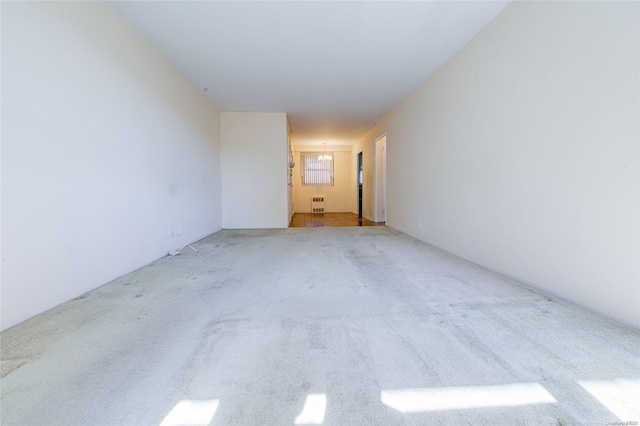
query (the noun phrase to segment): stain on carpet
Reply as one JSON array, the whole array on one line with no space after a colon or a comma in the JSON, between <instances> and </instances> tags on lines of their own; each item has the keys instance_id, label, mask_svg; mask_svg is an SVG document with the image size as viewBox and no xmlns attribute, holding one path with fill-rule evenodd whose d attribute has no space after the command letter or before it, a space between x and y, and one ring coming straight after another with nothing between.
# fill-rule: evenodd
<instances>
[{"instance_id":1,"label":"stain on carpet","mask_svg":"<svg viewBox=\"0 0 640 426\"><path fill-rule=\"evenodd\" d=\"M31 359L25 358L21 358L19 359L8 359L0 361L0 378L3 378L14 371L31 361Z\"/></svg>"}]
</instances>

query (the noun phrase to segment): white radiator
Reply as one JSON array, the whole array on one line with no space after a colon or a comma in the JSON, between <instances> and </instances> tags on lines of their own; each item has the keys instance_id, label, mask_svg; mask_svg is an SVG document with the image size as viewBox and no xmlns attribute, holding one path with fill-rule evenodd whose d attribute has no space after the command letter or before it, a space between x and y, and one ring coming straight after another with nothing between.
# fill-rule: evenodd
<instances>
[{"instance_id":1,"label":"white radiator","mask_svg":"<svg viewBox=\"0 0 640 426\"><path fill-rule=\"evenodd\" d=\"M311 197L311 212L314 213L324 213L325 211L325 197L323 196L313 196L315 197Z\"/></svg>"}]
</instances>

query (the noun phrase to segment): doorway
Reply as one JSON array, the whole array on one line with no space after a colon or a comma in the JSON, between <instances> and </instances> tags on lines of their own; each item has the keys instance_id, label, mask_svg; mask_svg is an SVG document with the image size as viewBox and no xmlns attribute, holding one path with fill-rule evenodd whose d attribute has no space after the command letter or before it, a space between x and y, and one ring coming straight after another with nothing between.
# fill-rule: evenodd
<instances>
[{"instance_id":1,"label":"doorway","mask_svg":"<svg viewBox=\"0 0 640 426\"><path fill-rule=\"evenodd\" d=\"M375 208L374 221L378 223L386 222L386 201L387 195L386 174L386 134L384 134L375 141L375 201L374 199Z\"/></svg>"},{"instance_id":2,"label":"doorway","mask_svg":"<svg viewBox=\"0 0 640 426\"><path fill-rule=\"evenodd\" d=\"M357 210L359 219L363 217L363 157L362 159L363 154L361 151L357 156L357 180L358 202L358 208Z\"/></svg>"}]
</instances>

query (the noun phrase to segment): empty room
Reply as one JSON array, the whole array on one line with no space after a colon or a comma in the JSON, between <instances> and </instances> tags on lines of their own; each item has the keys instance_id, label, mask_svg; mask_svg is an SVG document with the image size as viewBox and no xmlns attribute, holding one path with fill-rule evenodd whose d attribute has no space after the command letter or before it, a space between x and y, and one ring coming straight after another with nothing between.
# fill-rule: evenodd
<instances>
[{"instance_id":1,"label":"empty room","mask_svg":"<svg viewBox=\"0 0 640 426\"><path fill-rule=\"evenodd\" d=\"M0 424L7 425L630 425L640 422L640 2L596 1L257 1L136 1L1 2L1 65Z\"/></svg>"}]
</instances>

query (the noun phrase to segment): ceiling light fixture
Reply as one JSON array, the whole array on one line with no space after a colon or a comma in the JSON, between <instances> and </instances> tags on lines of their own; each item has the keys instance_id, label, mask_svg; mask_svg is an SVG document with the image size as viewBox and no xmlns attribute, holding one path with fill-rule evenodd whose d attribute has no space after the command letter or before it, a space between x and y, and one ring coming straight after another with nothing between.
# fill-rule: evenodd
<instances>
[{"instance_id":1,"label":"ceiling light fixture","mask_svg":"<svg viewBox=\"0 0 640 426\"><path fill-rule=\"evenodd\" d=\"M324 146L323 151L323 155L321 155L317 158L322 162L331 161L333 156L326 154L326 143L323 143Z\"/></svg>"}]
</instances>

